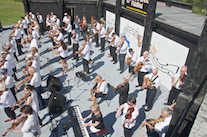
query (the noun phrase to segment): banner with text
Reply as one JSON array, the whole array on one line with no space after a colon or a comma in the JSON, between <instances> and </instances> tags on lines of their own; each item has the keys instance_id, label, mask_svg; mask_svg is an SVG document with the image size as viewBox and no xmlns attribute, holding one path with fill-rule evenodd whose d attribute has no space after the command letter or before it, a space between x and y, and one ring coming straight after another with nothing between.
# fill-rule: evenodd
<instances>
[{"instance_id":1,"label":"banner with text","mask_svg":"<svg viewBox=\"0 0 207 137\"><path fill-rule=\"evenodd\" d=\"M147 14L147 9L149 2L149 0L125 0L125 8L138 12L143 14Z\"/></svg>"}]
</instances>

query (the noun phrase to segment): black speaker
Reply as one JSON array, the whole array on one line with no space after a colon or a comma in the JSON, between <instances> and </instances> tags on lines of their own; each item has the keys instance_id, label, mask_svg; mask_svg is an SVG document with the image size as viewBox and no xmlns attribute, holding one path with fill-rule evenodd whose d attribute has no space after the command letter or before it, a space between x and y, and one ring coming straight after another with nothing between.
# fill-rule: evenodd
<instances>
[{"instance_id":1,"label":"black speaker","mask_svg":"<svg viewBox=\"0 0 207 137\"><path fill-rule=\"evenodd\" d=\"M48 106L50 115L51 114L58 113L62 113L65 107L65 97L63 95L56 93L52 93L50 96L50 97L48 101Z\"/></svg>"},{"instance_id":2,"label":"black speaker","mask_svg":"<svg viewBox=\"0 0 207 137\"><path fill-rule=\"evenodd\" d=\"M62 88L62 86L59 79L51 75L49 75L47 82L47 90L51 92L53 92L60 91Z\"/></svg>"}]
</instances>

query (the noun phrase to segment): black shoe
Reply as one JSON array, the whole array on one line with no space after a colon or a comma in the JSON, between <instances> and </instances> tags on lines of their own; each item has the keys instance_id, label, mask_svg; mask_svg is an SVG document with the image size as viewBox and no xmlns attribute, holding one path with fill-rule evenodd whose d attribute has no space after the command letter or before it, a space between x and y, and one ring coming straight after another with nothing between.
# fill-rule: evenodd
<instances>
[{"instance_id":1,"label":"black shoe","mask_svg":"<svg viewBox=\"0 0 207 137\"><path fill-rule=\"evenodd\" d=\"M75 61L78 62L80 60L78 59Z\"/></svg>"},{"instance_id":2,"label":"black shoe","mask_svg":"<svg viewBox=\"0 0 207 137\"><path fill-rule=\"evenodd\" d=\"M166 103L163 104L166 105L170 105L172 104Z\"/></svg>"},{"instance_id":3,"label":"black shoe","mask_svg":"<svg viewBox=\"0 0 207 137\"><path fill-rule=\"evenodd\" d=\"M100 46L96 45L95 48L96 46L96 48Z\"/></svg>"},{"instance_id":4,"label":"black shoe","mask_svg":"<svg viewBox=\"0 0 207 137\"><path fill-rule=\"evenodd\" d=\"M141 85L137 85L134 87L139 87Z\"/></svg>"},{"instance_id":5,"label":"black shoe","mask_svg":"<svg viewBox=\"0 0 207 137\"><path fill-rule=\"evenodd\" d=\"M148 105L145 104L143 105L142 106L142 107L146 107Z\"/></svg>"},{"instance_id":6,"label":"black shoe","mask_svg":"<svg viewBox=\"0 0 207 137\"><path fill-rule=\"evenodd\" d=\"M114 64L118 63L116 62L112 63Z\"/></svg>"},{"instance_id":7,"label":"black shoe","mask_svg":"<svg viewBox=\"0 0 207 137\"><path fill-rule=\"evenodd\" d=\"M120 69L116 69L119 71L120 71Z\"/></svg>"},{"instance_id":8,"label":"black shoe","mask_svg":"<svg viewBox=\"0 0 207 137\"><path fill-rule=\"evenodd\" d=\"M122 74L124 72L122 71L119 73Z\"/></svg>"},{"instance_id":9,"label":"black shoe","mask_svg":"<svg viewBox=\"0 0 207 137\"><path fill-rule=\"evenodd\" d=\"M76 60L74 57L72 60Z\"/></svg>"},{"instance_id":10,"label":"black shoe","mask_svg":"<svg viewBox=\"0 0 207 137\"><path fill-rule=\"evenodd\" d=\"M145 90L142 88L140 89L138 90L140 91Z\"/></svg>"},{"instance_id":11,"label":"black shoe","mask_svg":"<svg viewBox=\"0 0 207 137\"><path fill-rule=\"evenodd\" d=\"M148 108L144 110L147 112L151 110L151 109Z\"/></svg>"},{"instance_id":12,"label":"black shoe","mask_svg":"<svg viewBox=\"0 0 207 137\"><path fill-rule=\"evenodd\" d=\"M109 60L112 62L114 62L114 60Z\"/></svg>"}]
</instances>

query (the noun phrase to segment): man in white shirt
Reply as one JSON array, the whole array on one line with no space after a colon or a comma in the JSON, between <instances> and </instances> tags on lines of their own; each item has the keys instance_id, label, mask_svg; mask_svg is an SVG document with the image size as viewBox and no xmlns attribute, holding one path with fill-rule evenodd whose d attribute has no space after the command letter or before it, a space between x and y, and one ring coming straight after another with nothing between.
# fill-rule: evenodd
<instances>
[{"instance_id":1,"label":"man in white shirt","mask_svg":"<svg viewBox=\"0 0 207 137\"><path fill-rule=\"evenodd\" d=\"M64 16L62 21L64 21L62 22L66 24L66 22L69 22L70 24L70 16L66 13L64 13Z\"/></svg>"},{"instance_id":2,"label":"man in white shirt","mask_svg":"<svg viewBox=\"0 0 207 137\"><path fill-rule=\"evenodd\" d=\"M12 54L10 52L9 53L7 49L3 49L1 52L2 57L4 57L6 61L8 61L12 69L13 73L13 75L12 75L17 82L18 80L16 74L16 66L14 62L14 58Z\"/></svg>"},{"instance_id":3,"label":"man in white shirt","mask_svg":"<svg viewBox=\"0 0 207 137\"><path fill-rule=\"evenodd\" d=\"M100 29L100 25L95 19L94 22L92 30L95 38L96 46L94 47L99 47L98 34L98 33Z\"/></svg>"},{"instance_id":4,"label":"man in white shirt","mask_svg":"<svg viewBox=\"0 0 207 137\"><path fill-rule=\"evenodd\" d=\"M43 20L42 16L38 11L36 14L40 28L40 34L43 35L44 35L44 31Z\"/></svg>"},{"instance_id":5,"label":"man in white shirt","mask_svg":"<svg viewBox=\"0 0 207 137\"><path fill-rule=\"evenodd\" d=\"M185 83L185 81L187 77L187 68L188 70L187 66L182 66L180 72L176 73L173 77L171 83L172 83L172 87L170 91L170 93L168 97L168 102L163 104L166 105L170 105L174 102L173 101L177 102L176 101L179 94L182 90L183 87Z\"/></svg>"},{"instance_id":6,"label":"man in white shirt","mask_svg":"<svg viewBox=\"0 0 207 137\"><path fill-rule=\"evenodd\" d=\"M21 17L21 23L22 21L24 31L26 35L28 35L27 28L28 30L28 25L26 19L23 17Z\"/></svg>"},{"instance_id":7,"label":"man in white shirt","mask_svg":"<svg viewBox=\"0 0 207 137\"><path fill-rule=\"evenodd\" d=\"M112 45L109 44L112 42L113 38L114 29L111 25L109 28L109 30L106 34L105 40L108 40L110 53L108 57L112 57Z\"/></svg>"},{"instance_id":8,"label":"man in white shirt","mask_svg":"<svg viewBox=\"0 0 207 137\"><path fill-rule=\"evenodd\" d=\"M167 107L163 108L161 112L161 117L164 119L160 119L160 122L158 122L153 126L147 122L151 120L145 120L143 123L143 125L146 125L147 133L148 136L155 137L165 137L167 131L172 118L172 117L171 113L172 114L171 110Z\"/></svg>"},{"instance_id":9,"label":"man in white shirt","mask_svg":"<svg viewBox=\"0 0 207 137\"><path fill-rule=\"evenodd\" d=\"M139 58L138 59L135 66L136 68L140 63L142 66L142 68L138 71L138 75L137 79L138 81L138 85L135 86L137 87L142 86L143 82L144 75L148 74L148 73L151 69L151 60L149 56L149 52L148 51L144 51L143 54L144 55Z\"/></svg>"},{"instance_id":10,"label":"man in white shirt","mask_svg":"<svg viewBox=\"0 0 207 137\"><path fill-rule=\"evenodd\" d=\"M152 109L154 97L155 97L157 89L160 83L160 79L157 74L158 72L157 68L156 68L154 69L153 69L152 73L148 74L147 73L144 77L144 82L142 86L144 87L142 87L143 89L147 88L146 98L145 103L142 107L147 107L145 106L149 107L144 111L150 111Z\"/></svg>"},{"instance_id":11,"label":"man in white shirt","mask_svg":"<svg viewBox=\"0 0 207 137\"><path fill-rule=\"evenodd\" d=\"M112 64L116 64L117 62L117 55L116 51L117 47L120 43L121 41L119 37L116 33L113 33L112 35L113 39L112 40L109 44L109 45L111 48L112 55L113 59L110 61L115 63Z\"/></svg>"},{"instance_id":12,"label":"man in white shirt","mask_svg":"<svg viewBox=\"0 0 207 137\"><path fill-rule=\"evenodd\" d=\"M32 12L29 12L29 18L31 22L35 21L36 17L35 16Z\"/></svg>"},{"instance_id":13,"label":"man in white shirt","mask_svg":"<svg viewBox=\"0 0 207 137\"><path fill-rule=\"evenodd\" d=\"M100 24L100 31L98 32L101 42L101 50L100 48L101 52L104 52L105 48L105 40L106 34L105 36L106 31L104 27L103 28L103 24Z\"/></svg>"},{"instance_id":14,"label":"man in white shirt","mask_svg":"<svg viewBox=\"0 0 207 137\"><path fill-rule=\"evenodd\" d=\"M12 51L14 58L15 56L16 62L14 63L18 63L18 59L16 55L16 43L14 39L13 40L11 36L8 36L8 41L10 42L6 43L6 46L8 46L7 48L11 53Z\"/></svg>"},{"instance_id":15,"label":"man in white shirt","mask_svg":"<svg viewBox=\"0 0 207 137\"><path fill-rule=\"evenodd\" d=\"M12 76L13 75L13 71L9 62L7 60L6 61L4 57L0 57L0 63L1 69L6 68L8 72L7 75L8 76Z\"/></svg>"},{"instance_id":16,"label":"man in white shirt","mask_svg":"<svg viewBox=\"0 0 207 137\"><path fill-rule=\"evenodd\" d=\"M23 137L26 137L39 136L41 133L39 126L39 123L37 115L36 115L30 105L25 105L20 109L21 115L23 118L27 117L26 121L23 124L22 128L20 129L6 129L6 131L10 131L18 133L22 133L23 135Z\"/></svg>"},{"instance_id":17,"label":"man in white shirt","mask_svg":"<svg viewBox=\"0 0 207 137\"><path fill-rule=\"evenodd\" d=\"M132 82L134 78L135 73L134 68L135 65L137 60L137 54L132 50L134 49L130 48L129 49L125 58L125 61L128 66L129 64L129 77L131 77L131 80L130 81Z\"/></svg>"},{"instance_id":18,"label":"man in white shirt","mask_svg":"<svg viewBox=\"0 0 207 137\"><path fill-rule=\"evenodd\" d=\"M13 27L14 32L15 31L13 35L11 36L15 38L16 43L19 56L23 54L25 53L23 53L21 48L22 48L21 42L22 34L21 36L21 31L18 26L19 25L15 25L15 27Z\"/></svg>"},{"instance_id":19,"label":"man in white shirt","mask_svg":"<svg viewBox=\"0 0 207 137\"><path fill-rule=\"evenodd\" d=\"M27 44L29 47L28 51L31 51L32 47L36 47L37 50L38 48L38 42L34 37L33 39L32 35L28 35L28 41L30 41L30 43L28 42Z\"/></svg>"},{"instance_id":20,"label":"man in white shirt","mask_svg":"<svg viewBox=\"0 0 207 137\"><path fill-rule=\"evenodd\" d=\"M138 109L136 105L136 99L133 97L132 97L128 99L126 103L122 104L117 111L115 117L117 118L119 117L119 113L123 110L122 122L124 129L124 137L130 137L131 131L133 127L134 127L136 123L136 119L139 113ZM131 114L131 117L126 116L129 114Z\"/></svg>"},{"instance_id":21,"label":"man in white shirt","mask_svg":"<svg viewBox=\"0 0 207 137\"><path fill-rule=\"evenodd\" d=\"M103 97L105 97L107 95L108 91L108 85L104 78L103 78L99 75L97 75L92 83L93 84L95 83L94 87L92 87L94 88L90 90L91 98L88 99L88 101L93 101L93 104L97 103L96 102L96 98ZM95 94L95 95L93 94L94 92Z\"/></svg>"},{"instance_id":22,"label":"man in white shirt","mask_svg":"<svg viewBox=\"0 0 207 137\"><path fill-rule=\"evenodd\" d=\"M40 73L37 72L35 68L31 66L31 67L28 68L28 70L29 74L33 76L30 81L30 85L31 85L35 87L35 91L37 92L39 105L40 110L44 108L45 104L45 103L42 98L41 93L42 95L43 91L41 84L41 77Z\"/></svg>"},{"instance_id":23,"label":"man in white shirt","mask_svg":"<svg viewBox=\"0 0 207 137\"><path fill-rule=\"evenodd\" d=\"M16 102L14 97L11 91L9 91L11 90L5 87L7 86L3 83L0 83L0 109L4 110L8 117L10 117L4 122L7 122L11 120L16 119L16 115L13 109L13 111L10 109L12 108L14 103Z\"/></svg>"},{"instance_id":24,"label":"man in white shirt","mask_svg":"<svg viewBox=\"0 0 207 137\"><path fill-rule=\"evenodd\" d=\"M55 14L53 17L54 18L54 22L57 27L60 27L60 21Z\"/></svg>"},{"instance_id":25,"label":"man in white shirt","mask_svg":"<svg viewBox=\"0 0 207 137\"><path fill-rule=\"evenodd\" d=\"M36 31L35 31L31 28L28 29L28 30L30 34L31 36L32 34L32 38L37 40L35 41L38 41L38 36Z\"/></svg>"},{"instance_id":26,"label":"man in white shirt","mask_svg":"<svg viewBox=\"0 0 207 137\"><path fill-rule=\"evenodd\" d=\"M74 29L72 32L73 36L71 38L72 44L71 44L73 47L73 59L71 60L76 60L76 63L79 59L78 54L75 55L75 52L78 51L79 45L79 36Z\"/></svg>"},{"instance_id":27,"label":"man in white shirt","mask_svg":"<svg viewBox=\"0 0 207 137\"><path fill-rule=\"evenodd\" d=\"M128 43L126 41L124 36L122 36L121 39L121 45L120 43L117 47L116 53L120 52L119 53L119 60L120 66L118 70L122 71L120 73L121 75L124 71L125 57L127 53L128 45Z\"/></svg>"},{"instance_id":28,"label":"man in white shirt","mask_svg":"<svg viewBox=\"0 0 207 137\"><path fill-rule=\"evenodd\" d=\"M72 26L68 20L66 20L65 23L65 27L61 27L67 32L68 36L68 45L71 45L72 29Z\"/></svg>"},{"instance_id":29,"label":"man in white shirt","mask_svg":"<svg viewBox=\"0 0 207 137\"><path fill-rule=\"evenodd\" d=\"M83 70L86 74L88 77L89 73L89 67L90 53L90 47L86 42L84 39L82 42L81 42L84 49L81 51L80 56L84 57L83 58L83 63L82 61L83 65Z\"/></svg>"}]
</instances>

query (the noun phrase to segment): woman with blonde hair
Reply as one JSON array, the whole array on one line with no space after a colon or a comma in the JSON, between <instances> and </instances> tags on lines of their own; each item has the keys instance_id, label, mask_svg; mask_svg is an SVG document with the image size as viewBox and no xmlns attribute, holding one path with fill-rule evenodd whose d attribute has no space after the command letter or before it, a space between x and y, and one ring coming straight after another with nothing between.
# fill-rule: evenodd
<instances>
[{"instance_id":1,"label":"woman with blonde hair","mask_svg":"<svg viewBox=\"0 0 207 137\"><path fill-rule=\"evenodd\" d=\"M56 54L60 55L60 60L62 64L63 68L63 71L60 72L63 74L65 74L65 72L69 72L68 67L67 60L68 52L68 48L64 42L62 41L64 40L60 40L59 43L59 45L55 46L54 46L48 49L52 49ZM53 50L56 48L58 48L58 51Z\"/></svg>"},{"instance_id":2,"label":"woman with blonde hair","mask_svg":"<svg viewBox=\"0 0 207 137\"><path fill-rule=\"evenodd\" d=\"M100 106L97 104L95 104L90 107L91 111L91 115L90 113L86 118L80 119L85 122L87 119L91 118L92 120L87 123L83 123L85 124L82 126L87 127L88 127L89 133L96 133L102 130L105 126L103 120L102 114L100 110Z\"/></svg>"},{"instance_id":3,"label":"woman with blonde hair","mask_svg":"<svg viewBox=\"0 0 207 137\"><path fill-rule=\"evenodd\" d=\"M31 50L32 54L35 58L35 59L39 65L40 66L41 66L40 61L40 56L38 52L38 49L36 47L32 47Z\"/></svg>"}]
</instances>

